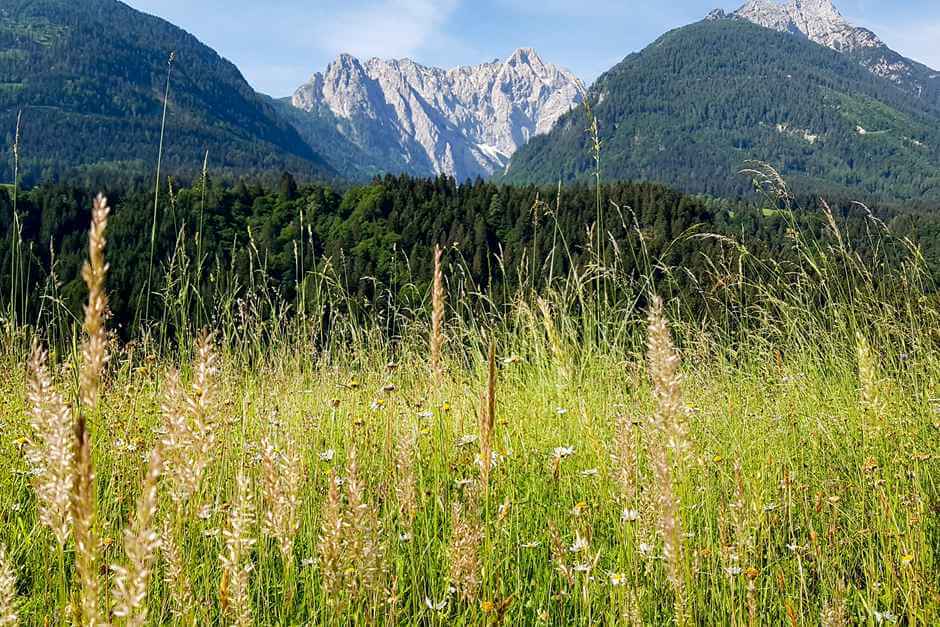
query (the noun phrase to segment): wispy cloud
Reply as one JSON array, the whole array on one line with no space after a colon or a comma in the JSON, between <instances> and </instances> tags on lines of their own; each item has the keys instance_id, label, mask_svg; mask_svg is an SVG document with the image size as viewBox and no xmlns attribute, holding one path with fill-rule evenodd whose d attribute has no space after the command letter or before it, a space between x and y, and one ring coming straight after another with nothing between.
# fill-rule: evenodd
<instances>
[{"instance_id":1,"label":"wispy cloud","mask_svg":"<svg viewBox=\"0 0 940 627\"><path fill-rule=\"evenodd\" d=\"M326 16L314 26L316 41L321 49L331 52L344 51L364 58L373 57L413 56L436 37L458 6L460 0L379 0L353 9Z\"/></svg>"}]
</instances>

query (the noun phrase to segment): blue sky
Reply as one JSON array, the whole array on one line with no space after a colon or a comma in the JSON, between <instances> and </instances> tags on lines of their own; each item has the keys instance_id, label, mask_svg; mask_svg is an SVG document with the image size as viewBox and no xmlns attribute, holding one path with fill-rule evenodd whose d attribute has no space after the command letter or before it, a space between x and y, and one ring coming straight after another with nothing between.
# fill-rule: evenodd
<instances>
[{"instance_id":1,"label":"blue sky","mask_svg":"<svg viewBox=\"0 0 940 627\"><path fill-rule=\"evenodd\" d=\"M237 65L254 88L274 96L286 96L343 51L362 57L412 58L424 64L445 67L477 63L507 56L517 47L534 47L545 61L568 67L588 83L630 53L641 49L665 31L699 20L712 8L737 9L745 0L662 0L654 3L619 0L124 0L137 9L162 17L189 31ZM835 0L838 7L853 23L872 29L895 50L940 70L940 2L936 0Z\"/></svg>"}]
</instances>

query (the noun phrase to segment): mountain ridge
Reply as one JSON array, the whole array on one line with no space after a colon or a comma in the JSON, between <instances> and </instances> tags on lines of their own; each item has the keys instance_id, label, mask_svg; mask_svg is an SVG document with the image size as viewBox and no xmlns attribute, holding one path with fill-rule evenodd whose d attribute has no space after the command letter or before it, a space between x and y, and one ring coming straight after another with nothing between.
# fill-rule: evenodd
<instances>
[{"instance_id":1,"label":"mountain ridge","mask_svg":"<svg viewBox=\"0 0 940 627\"><path fill-rule=\"evenodd\" d=\"M446 174L459 179L489 176L502 170L513 153L535 136L549 131L559 117L579 102L584 87L570 71L544 62L532 48L519 48L504 60L447 69L425 66L407 58L387 60L373 58L363 61L344 53L296 90L290 101L293 107L318 118L321 130L325 117L346 140L363 151L383 155L372 166L379 169L383 159L388 165L387 170L426 175ZM316 132L304 128L304 120L291 116L299 130L315 147L319 139Z\"/></svg>"},{"instance_id":2,"label":"mountain ridge","mask_svg":"<svg viewBox=\"0 0 940 627\"><path fill-rule=\"evenodd\" d=\"M875 75L890 81L920 98L924 98L940 109L940 73L891 49L871 30L851 24L841 13L832 0L749 0L736 11L729 13L719 9L711 12L706 19L737 19L747 21L769 29L805 37L811 41L854 58Z\"/></svg>"},{"instance_id":3,"label":"mountain ridge","mask_svg":"<svg viewBox=\"0 0 940 627\"><path fill-rule=\"evenodd\" d=\"M289 169L308 177L333 177L337 175L247 82L236 66L187 32L165 20L143 13L115 0L8 0L0 11L0 124L11 136L21 111L20 168L25 181L48 180L90 172L102 172L105 176L150 175L157 159L168 58L175 52L172 70L163 163L166 174L196 175L208 150L211 170L231 175ZM0 149L0 161L12 172L12 136Z\"/></svg>"},{"instance_id":4,"label":"mountain ridge","mask_svg":"<svg viewBox=\"0 0 940 627\"><path fill-rule=\"evenodd\" d=\"M630 55L599 78L589 91L592 111L600 126L603 178L658 181L685 192L737 197L753 191L749 180L737 173L750 161L764 161L776 166L803 191L833 191L860 199L903 200L940 197L940 115L930 103L875 75L852 58L807 40L734 18L702 21L667 33L641 51ZM550 134L536 138L514 155L505 178L515 183L542 183L588 179L594 167L584 107L563 117Z\"/></svg>"}]
</instances>

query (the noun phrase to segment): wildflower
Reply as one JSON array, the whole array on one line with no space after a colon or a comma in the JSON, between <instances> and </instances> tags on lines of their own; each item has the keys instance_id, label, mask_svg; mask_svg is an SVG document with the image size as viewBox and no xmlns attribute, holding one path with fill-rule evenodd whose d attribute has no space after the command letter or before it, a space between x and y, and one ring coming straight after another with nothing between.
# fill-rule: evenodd
<instances>
[{"instance_id":1,"label":"wildflower","mask_svg":"<svg viewBox=\"0 0 940 627\"><path fill-rule=\"evenodd\" d=\"M308 568L312 568L316 564L316 560L313 558L304 558L300 563L301 567L305 569Z\"/></svg>"},{"instance_id":2,"label":"wildflower","mask_svg":"<svg viewBox=\"0 0 940 627\"><path fill-rule=\"evenodd\" d=\"M724 569L727 574L732 577L740 574L743 572L741 567L737 566L732 566Z\"/></svg>"},{"instance_id":3,"label":"wildflower","mask_svg":"<svg viewBox=\"0 0 940 627\"><path fill-rule=\"evenodd\" d=\"M589 542L578 533L576 532L575 540L571 547L569 548L569 552L574 553L579 553L585 551L589 548Z\"/></svg>"},{"instance_id":4,"label":"wildflower","mask_svg":"<svg viewBox=\"0 0 940 627\"><path fill-rule=\"evenodd\" d=\"M411 541L413 538L412 534L407 532L406 532L399 534L399 541L403 543L407 543Z\"/></svg>"},{"instance_id":5,"label":"wildflower","mask_svg":"<svg viewBox=\"0 0 940 627\"><path fill-rule=\"evenodd\" d=\"M417 414L419 418L425 419L429 419L433 417L433 413L434 412L425 410L426 411L422 411Z\"/></svg>"},{"instance_id":6,"label":"wildflower","mask_svg":"<svg viewBox=\"0 0 940 627\"><path fill-rule=\"evenodd\" d=\"M494 605L492 601L482 601L481 604L481 611L485 613L491 613L494 609Z\"/></svg>"},{"instance_id":7,"label":"wildflower","mask_svg":"<svg viewBox=\"0 0 940 627\"><path fill-rule=\"evenodd\" d=\"M571 511L571 515L575 517L579 517L586 511L588 506L585 501L580 501L573 507Z\"/></svg>"},{"instance_id":8,"label":"wildflower","mask_svg":"<svg viewBox=\"0 0 940 627\"><path fill-rule=\"evenodd\" d=\"M625 523L628 522L635 522L639 519L640 515L638 511L634 509L624 509L621 515L621 521Z\"/></svg>"},{"instance_id":9,"label":"wildflower","mask_svg":"<svg viewBox=\"0 0 940 627\"><path fill-rule=\"evenodd\" d=\"M616 587L621 587L627 584L627 576L623 573L610 573L609 577L611 586Z\"/></svg>"},{"instance_id":10,"label":"wildflower","mask_svg":"<svg viewBox=\"0 0 940 627\"><path fill-rule=\"evenodd\" d=\"M877 624L890 623L895 623L898 621L898 617L891 612L887 610L883 612L875 611L874 616Z\"/></svg>"},{"instance_id":11,"label":"wildflower","mask_svg":"<svg viewBox=\"0 0 940 627\"><path fill-rule=\"evenodd\" d=\"M575 452L575 448L568 446L563 446L557 447L553 450L553 457L557 460L559 460L573 456Z\"/></svg>"},{"instance_id":12,"label":"wildflower","mask_svg":"<svg viewBox=\"0 0 940 627\"><path fill-rule=\"evenodd\" d=\"M458 439L457 443L457 447L460 448L468 446L476 442L479 437L475 435L469 434L463 436Z\"/></svg>"},{"instance_id":13,"label":"wildflower","mask_svg":"<svg viewBox=\"0 0 940 627\"><path fill-rule=\"evenodd\" d=\"M541 546L541 542L537 541L533 541L531 542L527 542L520 545L521 548L526 549L532 549L537 548Z\"/></svg>"},{"instance_id":14,"label":"wildflower","mask_svg":"<svg viewBox=\"0 0 940 627\"><path fill-rule=\"evenodd\" d=\"M376 399L371 402L370 407L371 411L377 411L383 408L385 403L383 399Z\"/></svg>"},{"instance_id":15,"label":"wildflower","mask_svg":"<svg viewBox=\"0 0 940 627\"><path fill-rule=\"evenodd\" d=\"M442 612L447 606L449 601L449 597L445 597L442 601L438 602L434 602L430 597L425 597L425 604L427 608L433 611Z\"/></svg>"},{"instance_id":16,"label":"wildflower","mask_svg":"<svg viewBox=\"0 0 940 627\"><path fill-rule=\"evenodd\" d=\"M586 469L580 472L579 474L584 477L592 477L596 476L600 473L597 468L592 468L590 469Z\"/></svg>"},{"instance_id":17,"label":"wildflower","mask_svg":"<svg viewBox=\"0 0 940 627\"><path fill-rule=\"evenodd\" d=\"M329 449L319 454L319 460L326 462L331 462L334 458L335 453L334 449Z\"/></svg>"},{"instance_id":18,"label":"wildflower","mask_svg":"<svg viewBox=\"0 0 940 627\"><path fill-rule=\"evenodd\" d=\"M560 416L567 414L568 410L566 408L558 407L556 410L556 414Z\"/></svg>"},{"instance_id":19,"label":"wildflower","mask_svg":"<svg viewBox=\"0 0 940 627\"><path fill-rule=\"evenodd\" d=\"M494 468L502 461L502 457L499 452L495 451L490 451L489 458L489 467L490 469ZM482 453L475 456L475 463L483 469L485 458Z\"/></svg>"},{"instance_id":20,"label":"wildflower","mask_svg":"<svg viewBox=\"0 0 940 627\"><path fill-rule=\"evenodd\" d=\"M905 565L912 563L915 557L916 556L912 553L908 554L906 554L901 557L901 563Z\"/></svg>"},{"instance_id":21,"label":"wildflower","mask_svg":"<svg viewBox=\"0 0 940 627\"><path fill-rule=\"evenodd\" d=\"M764 506L763 510L765 511L763 512L770 512L775 510L779 507L778 504L774 503L768 503L768 504Z\"/></svg>"}]
</instances>

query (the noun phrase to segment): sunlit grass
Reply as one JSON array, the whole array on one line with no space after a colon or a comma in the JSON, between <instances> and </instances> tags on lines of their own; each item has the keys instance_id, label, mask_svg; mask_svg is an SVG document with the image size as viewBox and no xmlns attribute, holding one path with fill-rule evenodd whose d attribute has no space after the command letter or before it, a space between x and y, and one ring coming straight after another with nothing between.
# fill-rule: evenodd
<instances>
[{"instance_id":1,"label":"sunlit grass","mask_svg":"<svg viewBox=\"0 0 940 627\"><path fill-rule=\"evenodd\" d=\"M327 336L300 316L286 323L240 314L196 342L142 338L101 348L85 340L86 355L59 345L50 362L51 384L87 423L97 498L92 533L100 559L92 605L115 623L248 624L479 624L503 622L526 624L933 624L940 615L940 354L936 350L938 309L915 249L896 266L855 256L831 215L829 240L808 242L797 231L790 236L802 261L788 268L757 259L726 267L714 261L700 283L738 273L706 290L703 310L694 315L675 297L649 320L646 303L670 287L663 268L639 277L618 276L619 261L599 258L597 273L562 277L536 295L524 289L504 309L459 286L433 296L431 312L394 310L395 334L382 316L340 317ZM45 470L24 454L39 441L30 423L26 365L34 329L9 325L2 334L0 393L0 543L6 551L0 570L0 617L15 612L25 624L68 622L94 585L80 579L73 530L63 549L40 519L35 484ZM140 495L154 449L162 457L154 518ZM103 351L108 357L97 403L88 391ZM136 576L144 582L142 598L111 590ZM673 374L673 340L678 347L678 371Z\"/></svg>"}]
</instances>

